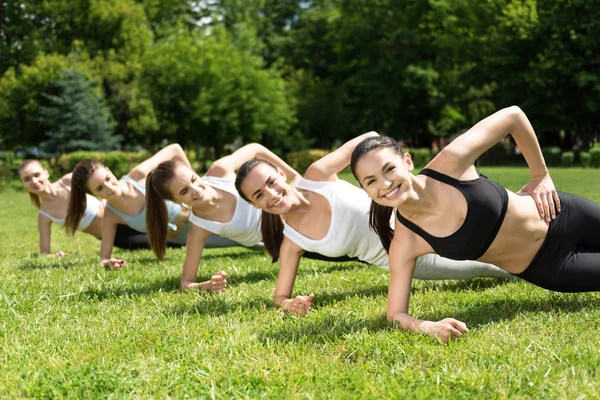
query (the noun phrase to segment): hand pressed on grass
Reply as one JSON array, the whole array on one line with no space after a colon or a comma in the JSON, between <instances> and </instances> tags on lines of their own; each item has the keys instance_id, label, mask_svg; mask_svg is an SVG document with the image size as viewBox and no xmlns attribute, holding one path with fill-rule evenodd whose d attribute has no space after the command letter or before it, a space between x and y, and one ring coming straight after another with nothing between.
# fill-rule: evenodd
<instances>
[{"instance_id":1,"label":"hand pressed on grass","mask_svg":"<svg viewBox=\"0 0 600 400\"><path fill-rule=\"evenodd\" d=\"M289 299L282 302L281 307L284 310L296 314L301 315L305 315L310 311L314 294L311 294L307 296L297 296L293 299Z\"/></svg>"}]
</instances>

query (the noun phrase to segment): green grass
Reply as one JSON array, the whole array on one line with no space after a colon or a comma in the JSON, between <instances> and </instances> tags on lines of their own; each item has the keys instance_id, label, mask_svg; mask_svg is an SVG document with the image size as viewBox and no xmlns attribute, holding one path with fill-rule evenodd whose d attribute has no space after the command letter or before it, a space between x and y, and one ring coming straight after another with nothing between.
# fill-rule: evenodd
<instances>
[{"instance_id":1,"label":"green grass","mask_svg":"<svg viewBox=\"0 0 600 400\"><path fill-rule=\"evenodd\" d=\"M596 294L559 294L540 289L524 282L509 282L490 279L436 282L415 281L411 309L419 317L437 319L449 316L465 321L472 333L446 346L424 336L400 332L384 322L388 272L357 263L337 264L303 260L295 289L298 294L316 293L314 310L304 318L281 314L270 305L278 268L263 253L241 249L207 250L199 275L204 279L220 268L230 273L230 290L223 295L181 294L177 290L185 250L169 251L165 263L157 262L150 251L114 252L131 264L119 272L104 271L96 262L99 242L85 234L69 240L59 229L53 229L53 248L71 252L65 260L46 259L34 255L38 247L35 213L23 192L0 193L0 325L0 397L199 398L434 398L597 398L600 378L600 296ZM558 169L550 171L558 188L600 201L599 170ZM527 182L528 172L522 168L481 168L484 173L516 191Z\"/></svg>"}]
</instances>

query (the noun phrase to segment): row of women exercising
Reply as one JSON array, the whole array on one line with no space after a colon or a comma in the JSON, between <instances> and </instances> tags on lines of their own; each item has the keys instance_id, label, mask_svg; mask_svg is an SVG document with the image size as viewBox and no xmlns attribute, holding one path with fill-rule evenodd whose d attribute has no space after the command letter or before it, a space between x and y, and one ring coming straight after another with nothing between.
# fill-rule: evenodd
<instances>
[{"instance_id":1,"label":"row of women exercising","mask_svg":"<svg viewBox=\"0 0 600 400\"><path fill-rule=\"evenodd\" d=\"M299 315L310 311L314 294L293 296L293 286L302 256L335 261L355 259L390 270L387 317L404 330L426 333L445 342L468 331L465 324L452 318L428 322L408 315L412 279L468 279L476 277L519 277L543 288L566 292L595 291L600 288L600 207L595 203L574 195L557 192L550 177L534 131L525 114L517 107L508 107L484 119L447 146L417 175L413 174L413 162L394 139L369 132L351 140L313 164L301 175L260 144L249 144L214 162L203 177L196 174L179 145L169 145L119 179L100 161L85 159L57 182L50 182L48 173L38 161L29 160L20 165L19 176L39 212L40 253L65 257L64 251L50 252L50 225L55 221L72 234L79 230L101 239L100 262L110 270L126 267L126 260L112 257L112 246L128 249L151 248L162 261L168 247L187 246L180 284L183 290L194 288L218 292L226 289L226 272L218 271L207 282L197 282L197 273L204 248L240 245L255 248L263 246L280 268L273 300L277 307ZM478 157L508 134L512 135L528 164L533 179L515 194L480 174L473 165ZM337 178L349 164L360 188Z\"/></svg>"}]
</instances>

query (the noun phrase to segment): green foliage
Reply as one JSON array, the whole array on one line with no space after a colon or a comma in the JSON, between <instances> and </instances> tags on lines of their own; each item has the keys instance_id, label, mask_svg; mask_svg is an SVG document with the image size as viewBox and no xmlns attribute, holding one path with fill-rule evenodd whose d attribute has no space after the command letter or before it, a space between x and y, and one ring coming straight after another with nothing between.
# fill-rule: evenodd
<instances>
[{"instance_id":1,"label":"green foliage","mask_svg":"<svg viewBox=\"0 0 600 400\"><path fill-rule=\"evenodd\" d=\"M102 162L118 177L125 175L134 167L147 158L148 154L144 152L127 152L113 151L105 153L101 152L77 151L67 154L63 154L59 157L55 159L52 165L53 169L59 174L65 174L71 172L77 164L84 159L94 159Z\"/></svg>"},{"instance_id":2,"label":"green foliage","mask_svg":"<svg viewBox=\"0 0 600 400\"><path fill-rule=\"evenodd\" d=\"M595 168L599 168L600 166L600 147L594 147L589 150L590 160L590 165Z\"/></svg>"},{"instance_id":3,"label":"green foliage","mask_svg":"<svg viewBox=\"0 0 600 400\"><path fill-rule=\"evenodd\" d=\"M561 154L561 166L566 167L572 167L574 163L575 156L573 152L571 151L566 151Z\"/></svg>"},{"instance_id":4,"label":"green foliage","mask_svg":"<svg viewBox=\"0 0 600 400\"><path fill-rule=\"evenodd\" d=\"M413 163L417 167L422 167L426 165L432 158L431 149L427 148L412 148L410 149L405 149L406 152L410 153Z\"/></svg>"},{"instance_id":5,"label":"green foliage","mask_svg":"<svg viewBox=\"0 0 600 400\"><path fill-rule=\"evenodd\" d=\"M542 150L542 154L546 163L546 165L551 166L557 166L561 164L561 149L558 147L551 146L553 147L544 147L540 150Z\"/></svg>"},{"instance_id":6,"label":"green foliage","mask_svg":"<svg viewBox=\"0 0 600 400\"><path fill-rule=\"evenodd\" d=\"M453 136L500 108L516 103L525 110L537 132L542 133L548 144L558 143L557 130L589 143L600 128L600 77L597 72L600 61L600 9L594 1L504 0L367 1L225 0L194 2L183 0L19 0L0 4L0 145L7 148L38 145L45 138L38 111L48 101L41 93L55 95L53 85L61 73L77 65L89 81L98 82L115 124L114 133L122 137L123 148L154 147L165 139L187 145L214 147L219 156L232 140L258 141L282 153L312 147L326 148L369 130L392 132L397 138L410 137L415 147L429 147L433 136Z\"/></svg>"},{"instance_id":7,"label":"green foliage","mask_svg":"<svg viewBox=\"0 0 600 400\"><path fill-rule=\"evenodd\" d=\"M510 152L510 148L503 142L499 142L493 146L481 155L478 159L478 163L482 165L509 165L512 158Z\"/></svg>"},{"instance_id":8,"label":"green foliage","mask_svg":"<svg viewBox=\"0 0 600 400\"><path fill-rule=\"evenodd\" d=\"M311 149L307 150L287 153L286 157L287 161L290 166L301 174L305 172L311 164L317 161L329 153L329 150L315 149Z\"/></svg>"},{"instance_id":9,"label":"green foliage","mask_svg":"<svg viewBox=\"0 0 600 400\"><path fill-rule=\"evenodd\" d=\"M591 164L591 156L589 152L580 152L579 155L580 161L582 166L585 168L589 167Z\"/></svg>"},{"instance_id":10,"label":"green foliage","mask_svg":"<svg viewBox=\"0 0 600 400\"><path fill-rule=\"evenodd\" d=\"M46 152L52 154L60 154L76 150L89 150L106 151L116 148L120 137L112 136L112 130L115 125L107 109L103 98L82 73L76 70L67 70L62 72L58 81L53 85L57 94L51 94L43 93L48 105L39 107L40 120L46 131L47 140L40 143L40 147Z\"/></svg>"},{"instance_id":11,"label":"green foliage","mask_svg":"<svg viewBox=\"0 0 600 400\"><path fill-rule=\"evenodd\" d=\"M153 102L159 111L157 115L161 125L161 134L181 143L191 143L214 147L218 156L222 154L225 145L240 137L245 141L256 141L267 139L272 143L279 141L288 131L293 120L293 114L285 97L283 81L276 71L264 69L261 59L238 47L227 32L219 30L208 36L203 32L189 33L180 29L173 31L169 38L158 42L146 55L144 62L144 78L151 93Z\"/></svg>"}]
</instances>

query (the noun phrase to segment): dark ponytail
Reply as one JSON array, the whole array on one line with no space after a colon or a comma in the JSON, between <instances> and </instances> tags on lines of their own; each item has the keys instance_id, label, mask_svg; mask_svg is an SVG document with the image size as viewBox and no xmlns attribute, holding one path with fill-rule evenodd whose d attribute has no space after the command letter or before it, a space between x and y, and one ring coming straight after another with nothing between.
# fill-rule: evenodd
<instances>
[{"instance_id":1,"label":"dark ponytail","mask_svg":"<svg viewBox=\"0 0 600 400\"><path fill-rule=\"evenodd\" d=\"M84 159L78 163L72 172L71 185L68 208L64 226L67 233L71 235L75 234L78 228L81 219L85 213L87 206L87 201L86 194L88 193L87 184L88 180L98 168L105 167L100 161L89 159Z\"/></svg>"},{"instance_id":2,"label":"dark ponytail","mask_svg":"<svg viewBox=\"0 0 600 400\"><path fill-rule=\"evenodd\" d=\"M390 225L390 221L394 210L393 208L381 205L372 200L369 212L369 224L371 229L378 235L383 246L388 253L394 233L394 231ZM400 156L404 154L400 144L392 138L384 136L377 136L368 138L359 143L353 151L351 157L351 170L354 176L362 187L362 185L358 179L356 172L357 163L368 153L375 150L386 148L390 148L396 150Z\"/></svg>"},{"instance_id":3,"label":"dark ponytail","mask_svg":"<svg viewBox=\"0 0 600 400\"><path fill-rule=\"evenodd\" d=\"M394 235L394 231L389 223L393 212L393 208L380 205L373 201L372 200L369 212L369 226L379 237L382 244L388 254L389 252L390 245Z\"/></svg>"},{"instance_id":4,"label":"dark ponytail","mask_svg":"<svg viewBox=\"0 0 600 400\"><path fill-rule=\"evenodd\" d=\"M168 211L165 200L172 200L172 196L167 188L167 184L172 180L175 175L175 170L180 164L171 160L161 163L147 175L146 182L146 194L145 198L146 206L146 223L147 235L152 249L157 258L162 261L166 253L166 249L168 232Z\"/></svg>"},{"instance_id":5,"label":"dark ponytail","mask_svg":"<svg viewBox=\"0 0 600 400\"><path fill-rule=\"evenodd\" d=\"M284 224L280 215L268 213L262 210L261 221L261 231L263 242L265 246L265 249L272 258L272 262L278 261L283 237Z\"/></svg>"},{"instance_id":6,"label":"dark ponytail","mask_svg":"<svg viewBox=\"0 0 600 400\"><path fill-rule=\"evenodd\" d=\"M280 249L283 239L283 231L284 227L281 215L268 213L262 210L261 221L261 233L265 249L272 258L272 262L276 262L279 258ZM251 171L259 164L265 164L277 170L276 166L265 160L256 158L246 162L240 167L236 176L235 186L241 198L250 203L250 201L240 188L244 180Z\"/></svg>"}]
</instances>

